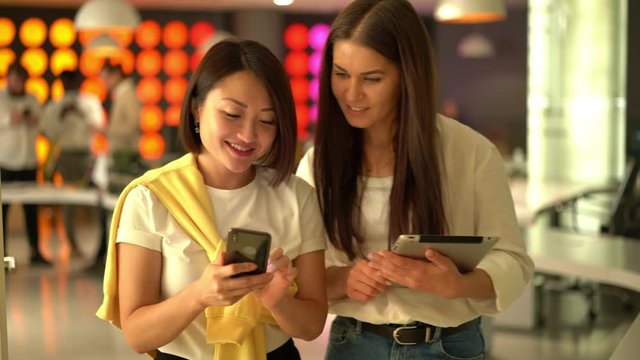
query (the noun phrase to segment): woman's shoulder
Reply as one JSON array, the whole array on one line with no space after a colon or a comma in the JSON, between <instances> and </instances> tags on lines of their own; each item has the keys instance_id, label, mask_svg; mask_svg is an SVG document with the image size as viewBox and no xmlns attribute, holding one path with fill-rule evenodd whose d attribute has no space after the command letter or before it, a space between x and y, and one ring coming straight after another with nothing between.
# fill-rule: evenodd
<instances>
[{"instance_id":1,"label":"woman's shoulder","mask_svg":"<svg viewBox=\"0 0 640 360\"><path fill-rule=\"evenodd\" d=\"M291 174L289 177L279 184L275 186L271 185L271 180L276 176L275 170L271 169L272 168L261 167L257 173L259 183L263 186L268 186L272 188L272 191L281 192L286 192L291 193L296 196L306 196L314 191L313 189L305 179L295 174Z\"/></svg>"},{"instance_id":2,"label":"woman's shoulder","mask_svg":"<svg viewBox=\"0 0 640 360\"><path fill-rule=\"evenodd\" d=\"M494 147L493 143L477 131L466 125L456 120L437 114L437 126L440 136L440 140L445 151L448 149L459 151L466 149L477 151L490 151Z\"/></svg>"}]
</instances>

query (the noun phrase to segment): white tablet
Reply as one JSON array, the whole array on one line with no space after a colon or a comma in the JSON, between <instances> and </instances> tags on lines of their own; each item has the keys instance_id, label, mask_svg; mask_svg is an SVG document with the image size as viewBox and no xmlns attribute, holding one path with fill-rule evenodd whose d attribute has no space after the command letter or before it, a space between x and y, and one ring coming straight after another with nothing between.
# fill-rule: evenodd
<instances>
[{"instance_id":1,"label":"white tablet","mask_svg":"<svg viewBox=\"0 0 640 360\"><path fill-rule=\"evenodd\" d=\"M426 249L431 248L448 257L455 263L461 272L465 272L473 270L478 264L484 256L493 246L497 241L499 237L489 236L462 236L440 235L410 235L406 234L399 236L396 242L393 246L392 251L400 255L426 261L425 254Z\"/></svg>"}]
</instances>

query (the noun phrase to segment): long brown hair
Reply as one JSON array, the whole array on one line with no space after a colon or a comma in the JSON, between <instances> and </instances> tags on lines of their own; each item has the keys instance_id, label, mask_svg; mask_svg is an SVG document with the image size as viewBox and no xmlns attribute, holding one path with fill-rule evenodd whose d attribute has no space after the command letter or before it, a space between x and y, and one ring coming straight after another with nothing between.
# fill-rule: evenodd
<instances>
[{"instance_id":1,"label":"long brown hair","mask_svg":"<svg viewBox=\"0 0 640 360\"><path fill-rule=\"evenodd\" d=\"M202 146L201 138L195 130L195 118L193 114L194 105L199 106L205 101L207 95L224 79L233 74L244 70L248 70L257 76L265 86L271 98L277 120L277 134L269 152L259 160L261 165L275 169L276 174L271 184L276 185L288 178L293 172L295 164L296 133L297 129L296 122L295 105L287 75L281 63L271 51L263 45L255 41L247 40L226 39L213 46L204 56L200 64L191 76L181 109L181 118L178 133L182 143L187 150L197 154L201 152Z\"/></svg>"},{"instance_id":2,"label":"long brown hair","mask_svg":"<svg viewBox=\"0 0 640 360\"><path fill-rule=\"evenodd\" d=\"M389 201L389 245L393 243L399 234L412 232L417 233L443 234L447 232L447 223L444 211L441 181L440 157L436 125L434 56L426 29L412 5L407 0L356 0L344 9L333 22L324 50L320 81L319 110L315 139L314 160L314 177L326 227L332 244L345 252L351 260L361 253L361 245L365 241L356 229L360 213L361 195L358 191L358 175L362 168L363 130L349 126L331 89L334 44L340 40L349 40L370 48L397 64L400 70L401 83L397 132L393 142L396 152L394 178Z\"/></svg>"}]
</instances>

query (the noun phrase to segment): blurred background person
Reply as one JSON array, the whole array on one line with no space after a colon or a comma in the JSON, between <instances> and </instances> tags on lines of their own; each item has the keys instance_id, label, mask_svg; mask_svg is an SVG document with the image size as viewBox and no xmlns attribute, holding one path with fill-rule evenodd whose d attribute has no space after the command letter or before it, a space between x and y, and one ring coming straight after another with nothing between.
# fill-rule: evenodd
<instances>
[{"instance_id":1,"label":"blurred background person","mask_svg":"<svg viewBox=\"0 0 640 360\"><path fill-rule=\"evenodd\" d=\"M96 157L91 153L91 144L94 134L102 131L105 121L104 111L100 99L91 93L80 92L80 86L82 79L80 72L67 70L61 73L60 77L64 90L64 96L57 101L50 102L44 109L41 124L41 132L50 140L52 149L57 148L57 152L52 150L50 154L58 154L52 162L50 172L57 171L61 176L64 183L84 187L90 185ZM80 254L75 237L75 206L65 204L64 211L65 228L73 253Z\"/></svg>"},{"instance_id":2,"label":"blurred background person","mask_svg":"<svg viewBox=\"0 0 640 360\"><path fill-rule=\"evenodd\" d=\"M109 144L110 166L110 172L130 174L136 175L139 158L137 146L140 133L139 122L139 115L141 108L141 104L137 96L135 81L126 75L120 64L106 62L101 71L100 75L110 93L109 121L107 131L107 136Z\"/></svg>"},{"instance_id":3,"label":"blurred background person","mask_svg":"<svg viewBox=\"0 0 640 360\"><path fill-rule=\"evenodd\" d=\"M7 74L7 86L0 91L0 161L1 179L3 183L15 181L36 181L37 166L38 166L35 149L35 143L38 132L38 122L41 111L41 107L35 96L25 91L25 83L28 77L28 72L18 63L16 62L9 66ZM39 237L36 205L23 205L27 234L31 252L30 263L35 264L49 263L40 253L38 247L38 241ZM3 232L5 240L5 255L8 223L7 218L9 205L2 204L3 225Z\"/></svg>"},{"instance_id":4,"label":"blurred background person","mask_svg":"<svg viewBox=\"0 0 640 360\"><path fill-rule=\"evenodd\" d=\"M57 101L51 102L44 108L41 124L41 129L44 135L52 142L52 146L57 146L59 150L55 167L67 184L87 185L91 179L91 172L96 158L91 151L91 141L95 132L101 132L105 122L102 105L98 97L89 93L80 93L81 75L76 71L64 71L59 75L64 88L64 96Z\"/></svg>"}]
</instances>

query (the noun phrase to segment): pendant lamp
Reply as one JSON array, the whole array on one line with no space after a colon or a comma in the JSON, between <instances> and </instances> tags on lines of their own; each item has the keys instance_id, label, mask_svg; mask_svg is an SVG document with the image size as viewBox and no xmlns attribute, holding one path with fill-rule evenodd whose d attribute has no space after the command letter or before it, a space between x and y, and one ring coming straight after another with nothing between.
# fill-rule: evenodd
<instances>
[{"instance_id":1,"label":"pendant lamp","mask_svg":"<svg viewBox=\"0 0 640 360\"><path fill-rule=\"evenodd\" d=\"M141 18L137 10L129 3L125 0L88 0L79 9L75 16L74 23L76 29L80 31L87 30L102 30L116 28L124 28L134 30L140 24Z\"/></svg>"},{"instance_id":2,"label":"pendant lamp","mask_svg":"<svg viewBox=\"0 0 640 360\"><path fill-rule=\"evenodd\" d=\"M101 33L91 40L88 43L84 48L84 51L89 53L92 55L100 57L113 57L122 54L123 50L118 42L106 33Z\"/></svg>"},{"instance_id":3,"label":"pendant lamp","mask_svg":"<svg viewBox=\"0 0 640 360\"><path fill-rule=\"evenodd\" d=\"M435 9L434 17L437 21L445 23L481 23L502 21L507 17L503 0L440 0Z\"/></svg>"}]
</instances>

